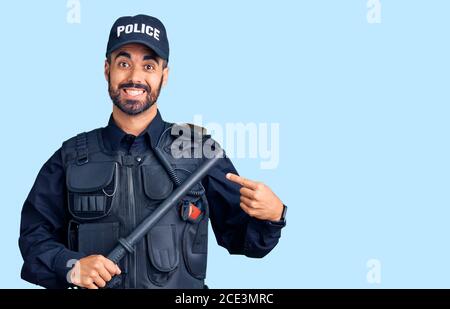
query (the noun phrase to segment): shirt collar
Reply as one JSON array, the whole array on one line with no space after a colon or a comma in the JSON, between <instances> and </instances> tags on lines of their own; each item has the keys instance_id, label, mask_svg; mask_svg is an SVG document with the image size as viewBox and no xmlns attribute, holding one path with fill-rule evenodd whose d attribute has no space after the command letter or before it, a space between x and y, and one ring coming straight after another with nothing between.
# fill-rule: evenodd
<instances>
[{"instance_id":1,"label":"shirt collar","mask_svg":"<svg viewBox=\"0 0 450 309\"><path fill-rule=\"evenodd\" d=\"M108 145L109 150L116 151L121 148L121 143L131 135L128 134L118 127L113 118L112 113L109 119L108 124L103 130L103 138L106 147ZM158 109L157 112L153 120L149 124L147 128L137 137L136 136L136 141L144 139L149 141L150 147L155 148L159 139L164 129L164 122Z\"/></svg>"}]
</instances>

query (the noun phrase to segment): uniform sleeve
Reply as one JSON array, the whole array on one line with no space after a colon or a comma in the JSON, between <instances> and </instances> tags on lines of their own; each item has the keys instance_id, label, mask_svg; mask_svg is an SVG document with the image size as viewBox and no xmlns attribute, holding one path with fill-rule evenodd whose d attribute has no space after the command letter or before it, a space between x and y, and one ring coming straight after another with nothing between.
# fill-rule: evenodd
<instances>
[{"instance_id":1,"label":"uniform sleeve","mask_svg":"<svg viewBox=\"0 0 450 309\"><path fill-rule=\"evenodd\" d=\"M261 258L268 254L277 244L281 235L281 229L286 225L273 222L260 220L251 217L240 208L240 186L226 179L225 175L229 172L238 174L229 158L225 157L218 162L211 170L202 182L206 190L206 193L210 208L210 216L212 227L219 245L227 249L230 254L241 254L250 257Z\"/></svg>"},{"instance_id":2,"label":"uniform sleeve","mask_svg":"<svg viewBox=\"0 0 450 309\"><path fill-rule=\"evenodd\" d=\"M69 260L83 258L82 254L67 249L67 228L68 218L66 210L66 199L64 171L62 165L61 150L57 150L41 169L29 194L23 205L20 230L19 245L24 262L21 274L23 280L49 288L65 288L71 285L66 280L67 273L70 269Z\"/></svg>"}]
</instances>

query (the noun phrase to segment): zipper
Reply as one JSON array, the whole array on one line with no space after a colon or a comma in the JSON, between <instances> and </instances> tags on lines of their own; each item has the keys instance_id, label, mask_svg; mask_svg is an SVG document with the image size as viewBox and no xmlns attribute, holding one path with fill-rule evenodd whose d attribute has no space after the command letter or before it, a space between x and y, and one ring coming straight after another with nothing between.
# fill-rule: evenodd
<instances>
[{"instance_id":1,"label":"zipper","mask_svg":"<svg viewBox=\"0 0 450 309\"><path fill-rule=\"evenodd\" d=\"M130 231L134 229L136 225L136 220L135 197L134 191L133 172L133 167L127 167L127 177L129 196L129 210L131 227ZM130 280L130 288L136 288L137 273L136 268L137 267L136 252L129 254L130 260L129 266L130 268L129 276Z\"/></svg>"}]
</instances>

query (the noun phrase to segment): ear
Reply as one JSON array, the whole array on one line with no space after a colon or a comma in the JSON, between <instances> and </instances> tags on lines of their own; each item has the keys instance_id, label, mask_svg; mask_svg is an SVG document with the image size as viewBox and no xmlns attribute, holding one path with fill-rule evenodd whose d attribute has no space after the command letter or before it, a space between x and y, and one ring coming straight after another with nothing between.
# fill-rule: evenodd
<instances>
[{"instance_id":1,"label":"ear","mask_svg":"<svg viewBox=\"0 0 450 309\"><path fill-rule=\"evenodd\" d=\"M167 84L169 72L169 68L167 65L167 67L163 69L163 78L162 85L163 87Z\"/></svg>"},{"instance_id":2,"label":"ear","mask_svg":"<svg viewBox=\"0 0 450 309\"><path fill-rule=\"evenodd\" d=\"M110 65L106 59L105 61L104 70L104 74L106 81L108 81L110 69Z\"/></svg>"}]
</instances>

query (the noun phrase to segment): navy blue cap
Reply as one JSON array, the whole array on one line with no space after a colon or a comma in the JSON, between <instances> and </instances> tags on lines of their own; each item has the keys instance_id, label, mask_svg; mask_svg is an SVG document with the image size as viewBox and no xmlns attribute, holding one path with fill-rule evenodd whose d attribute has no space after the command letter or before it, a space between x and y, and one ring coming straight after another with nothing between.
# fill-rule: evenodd
<instances>
[{"instance_id":1,"label":"navy blue cap","mask_svg":"<svg viewBox=\"0 0 450 309\"><path fill-rule=\"evenodd\" d=\"M160 20L154 17L146 15L138 15L134 16L126 16L118 18L113 25L111 29L106 52L106 56L110 55L113 51L126 44L135 43L140 43L150 48L160 57L168 61L169 57L169 45L166 30L164 26Z\"/></svg>"}]
</instances>

